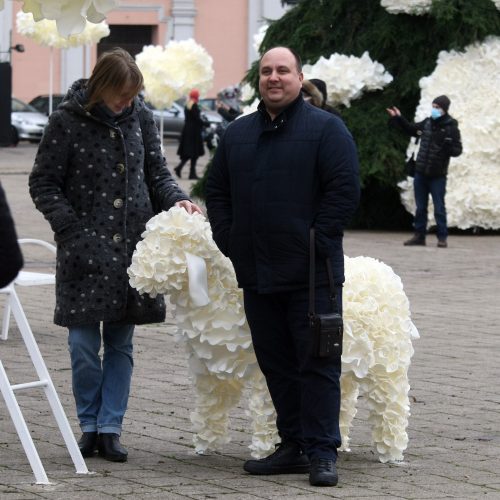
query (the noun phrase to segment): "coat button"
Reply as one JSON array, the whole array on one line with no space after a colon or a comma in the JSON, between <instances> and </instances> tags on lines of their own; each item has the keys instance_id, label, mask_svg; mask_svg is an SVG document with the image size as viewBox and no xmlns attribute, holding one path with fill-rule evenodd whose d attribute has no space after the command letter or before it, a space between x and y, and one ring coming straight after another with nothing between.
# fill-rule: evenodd
<instances>
[{"instance_id":1,"label":"coat button","mask_svg":"<svg viewBox=\"0 0 500 500\"><path fill-rule=\"evenodd\" d=\"M119 198L118 198L114 200L113 205L117 209L122 207L123 205L123 200Z\"/></svg>"},{"instance_id":2,"label":"coat button","mask_svg":"<svg viewBox=\"0 0 500 500\"><path fill-rule=\"evenodd\" d=\"M114 242L118 243L122 241L122 235L118 233L117 233L113 235L113 238Z\"/></svg>"},{"instance_id":3,"label":"coat button","mask_svg":"<svg viewBox=\"0 0 500 500\"><path fill-rule=\"evenodd\" d=\"M116 165L116 169L118 173L123 174L125 171L125 165L122 163L117 163Z\"/></svg>"}]
</instances>

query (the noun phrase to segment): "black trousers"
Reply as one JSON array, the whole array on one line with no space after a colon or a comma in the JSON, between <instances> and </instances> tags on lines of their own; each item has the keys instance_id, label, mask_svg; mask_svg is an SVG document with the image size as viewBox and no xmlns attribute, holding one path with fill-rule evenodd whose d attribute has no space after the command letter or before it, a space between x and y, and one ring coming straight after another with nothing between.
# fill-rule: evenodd
<instances>
[{"instance_id":1,"label":"black trousers","mask_svg":"<svg viewBox=\"0 0 500 500\"><path fill-rule=\"evenodd\" d=\"M282 441L290 440L299 443L310 458L325 458L336 460L338 448L341 444L339 424L341 358L325 359L312 357L312 337L309 330L308 317L308 289L270 294L260 294L251 290L244 290L244 304L258 363L265 377L277 414L277 427ZM330 312L332 308L328 286L316 289L316 313ZM339 307L341 307L342 288L338 286L337 293Z\"/></svg>"}]
</instances>

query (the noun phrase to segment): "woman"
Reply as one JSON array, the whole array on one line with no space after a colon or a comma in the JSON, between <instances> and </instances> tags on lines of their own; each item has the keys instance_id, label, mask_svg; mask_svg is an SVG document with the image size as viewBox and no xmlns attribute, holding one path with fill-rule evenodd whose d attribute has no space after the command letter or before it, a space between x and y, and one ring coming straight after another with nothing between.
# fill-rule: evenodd
<instances>
[{"instance_id":1,"label":"woman","mask_svg":"<svg viewBox=\"0 0 500 500\"><path fill-rule=\"evenodd\" d=\"M198 105L199 95L199 91L194 89L189 93L189 98L184 109L185 121L181 136L177 153L181 160L178 166L174 169L177 176L181 178L181 170L188 160L190 160L190 168L189 179L198 179L196 172L197 158L204 155L204 150L202 133L204 124L200 114L200 110Z\"/></svg>"},{"instance_id":2,"label":"woman","mask_svg":"<svg viewBox=\"0 0 500 500\"><path fill-rule=\"evenodd\" d=\"M123 49L113 49L100 57L89 80L80 80L74 83L59 108L51 115L40 144L29 181L30 193L36 206L50 223L57 246L55 324L69 328L68 342L71 360L73 389L82 436L78 444L84 457L92 456L96 450L107 460L122 462L127 461L127 451L120 443L122 421L127 407L133 364L132 338L135 324L163 322L165 315L164 299L140 296L129 286L127 271L133 252L147 221L157 212L168 209L174 205L184 207L189 213L201 211L173 181L161 152L159 135L151 112L137 96L143 85L143 78L132 57ZM99 355L101 344L101 322L104 348L102 363Z\"/></svg>"}]
</instances>

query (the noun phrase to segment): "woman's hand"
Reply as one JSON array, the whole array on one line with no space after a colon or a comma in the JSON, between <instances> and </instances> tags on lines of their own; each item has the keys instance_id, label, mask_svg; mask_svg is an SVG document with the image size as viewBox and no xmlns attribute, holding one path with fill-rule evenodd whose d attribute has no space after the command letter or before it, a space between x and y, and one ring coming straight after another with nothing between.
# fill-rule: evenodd
<instances>
[{"instance_id":1,"label":"woman's hand","mask_svg":"<svg viewBox=\"0 0 500 500\"><path fill-rule=\"evenodd\" d=\"M190 214L197 213L201 213L199 214L203 215L203 212L201 208L197 205L193 203L188 200L182 200L175 203L176 208L177 207L183 208Z\"/></svg>"},{"instance_id":2,"label":"woman's hand","mask_svg":"<svg viewBox=\"0 0 500 500\"><path fill-rule=\"evenodd\" d=\"M401 112L400 111L397 107L393 106L394 107L386 108L386 110L391 117L401 116Z\"/></svg>"}]
</instances>

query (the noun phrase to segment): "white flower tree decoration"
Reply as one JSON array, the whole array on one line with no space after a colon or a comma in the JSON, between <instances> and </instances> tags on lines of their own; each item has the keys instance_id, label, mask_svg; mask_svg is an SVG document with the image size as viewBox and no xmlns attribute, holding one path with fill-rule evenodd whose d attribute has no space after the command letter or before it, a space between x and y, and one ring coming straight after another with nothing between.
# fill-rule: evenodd
<instances>
[{"instance_id":1,"label":"white flower tree decoration","mask_svg":"<svg viewBox=\"0 0 500 500\"><path fill-rule=\"evenodd\" d=\"M25 13L21 11L17 13L16 21L17 31L21 34L30 38L40 45L47 46L50 48L49 70L49 115L52 111L53 79L53 48L65 49L71 47L75 47L94 44L103 38L109 35L110 31L108 25L103 21L97 24L92 23L88 21L84 21L84 28L79 32L66 37L59 34L56 24L56 21L47 19L36 21L31 13Z\"/></svg>"},{"instance_id":2,"label":"white flower tree decoration","mask_svg":"<svg viewBox=\"0 0 500 500\"><path fill-rule=\"evenodd\" d=\"M162 111L170 107L175 100L188 94L193 88L197 88L202 95L212 87L214 74L212 58L204 48L192 39L180 41L171 41L165 46L146 46L141 53L136 55L136 62L144 77L145 99ZM160 137L163 137L163 116L160 125Z\"/></svg>"}]
</instances>

